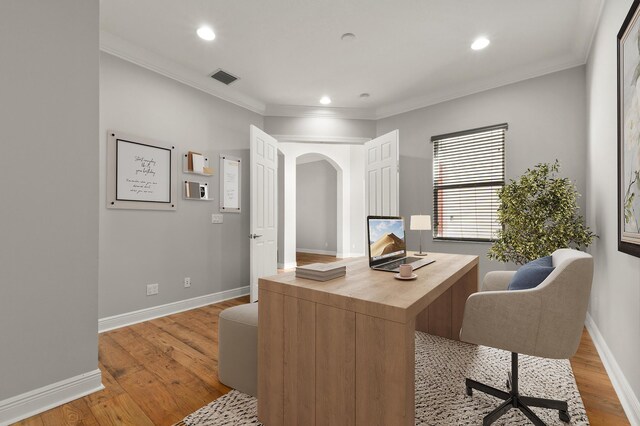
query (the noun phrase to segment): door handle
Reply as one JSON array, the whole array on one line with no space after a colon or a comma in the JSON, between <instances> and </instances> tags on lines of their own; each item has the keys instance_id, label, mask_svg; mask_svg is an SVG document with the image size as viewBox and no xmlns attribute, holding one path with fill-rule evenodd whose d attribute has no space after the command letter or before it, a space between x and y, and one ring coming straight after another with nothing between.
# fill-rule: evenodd
<instances>
[{"instance_id":1,"label":"door handle","mask_svg":"<svg viewBox=\"0 0 640 426\"><path fill-rule=\"evenodd\" d=\"M251 239L255 239L261 237L262 237L262 235L254 234L250 234L249 237Z\"/></svg>"}]
</instances>

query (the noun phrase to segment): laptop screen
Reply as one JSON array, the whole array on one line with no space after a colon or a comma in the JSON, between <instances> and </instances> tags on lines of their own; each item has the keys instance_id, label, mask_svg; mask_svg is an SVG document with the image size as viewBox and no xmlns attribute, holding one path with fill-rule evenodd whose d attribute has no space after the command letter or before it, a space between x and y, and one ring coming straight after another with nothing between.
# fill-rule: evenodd
<instances>
[{"instance_id":1,"label":"laptop screen","mask_svg":"<svg viewBox=\"0 0 640 426\"><path fill-rule=\"evenodd\" d=\"M367 216L368 231L369 251L369 262L371 266L393 260L405 257L406 253L404 222L403 217Z\"/></svg>"}]
</instances>

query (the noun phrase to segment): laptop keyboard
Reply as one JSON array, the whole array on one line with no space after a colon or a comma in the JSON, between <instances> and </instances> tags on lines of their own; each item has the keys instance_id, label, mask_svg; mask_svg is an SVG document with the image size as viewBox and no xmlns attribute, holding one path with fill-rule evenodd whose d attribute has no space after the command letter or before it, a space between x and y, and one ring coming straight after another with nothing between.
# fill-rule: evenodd
<instances>
[{"instance_id":1,"label":"laptop keyboard","mask_svg":"<svg viewBox=\"0 0 640 426\"><path fill-rule=\"evenodd\" d=\"M380 265L376 268L389 271L393 270L397 268L401 265L404 264L408 264L421 260L420 258L414 257L409 257L402 259L382 265Z\"/></svg>"}]
</instances>

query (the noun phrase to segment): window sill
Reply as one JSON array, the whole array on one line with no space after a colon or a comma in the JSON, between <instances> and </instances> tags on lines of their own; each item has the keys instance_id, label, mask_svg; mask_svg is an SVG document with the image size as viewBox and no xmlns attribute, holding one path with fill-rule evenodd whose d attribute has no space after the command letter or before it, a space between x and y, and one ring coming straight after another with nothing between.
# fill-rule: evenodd
<instances>
[{"instance_id":1,"label":"window sill","mask_svg":"<svg viewBox=\"0 0 640 426\"><path fill-rule=\"evenodd\" d=\"M478 244L485 244L492 245L494 241L485 241L469 240L447 239L433 238L432 241L438 243L457 243Z\"/></svg>"}]
</instances>

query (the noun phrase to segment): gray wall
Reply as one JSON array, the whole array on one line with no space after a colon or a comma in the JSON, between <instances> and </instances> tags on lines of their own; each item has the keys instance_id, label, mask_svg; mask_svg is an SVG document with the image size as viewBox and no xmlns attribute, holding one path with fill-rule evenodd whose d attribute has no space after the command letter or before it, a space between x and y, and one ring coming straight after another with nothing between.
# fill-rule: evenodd
<instances>
[{"instance_id":1,"label":"gray wall","mask_svg":"<svg viewBox=\"0 0 640 426\"><path fill-rule=\"evenodd\" d=\"M337 171L327 160L322 160L298 164L296 176L297 181L296 192L296 249L302 249L326 251L335 253L337 249Z\"/></svg>"},{"instance_id":2,"label":"gray wall","mask_svg":"<svg viewBox=\"0 0 640 426\"><path fill-rule=\"evenodd\" d=\"M398 128L400 135L400 214L407 217L412 214L425 213L432 214L432 146L429 139L435 135L507 122L510 126L506 136L506 178L516 178L528 168L540 162L551 162L558 158L562 164L561 174L575 181L579 192L585 194L586 178L584 165L586 161L585 124L585 67L577 67L571 69L528 80L379 120L377 124L377 134L381 135ZM488 260L486 256L490 244L433 241L430 234L423 237L423 246L428 251L474 254L480 256L480 268L481 276L489 270L512 269L514 265L507 265ZM408 248L418 249L418 232L407 231ZM579 202L584 209L584 198Z\"/></svg>"},{"instance_id":3,"label":"gray wall","mask_svg":"<svg viewBox=\"0 0 640 426\"><path fill-rule=\"evenodd\" d=\"M376 135L376 120L348 119L325 118L313 117L304 118L296 117L283 117L269 116L264 118L265 131L270 134L275 135L292 135L315 136L361 137L374 138Z\"/></svg>"},{"instance_id":4,"label":"gray wall","mask_svg":"<svg viewBox=\"0 0 640 426\"><path fill-rule=\"evenodd\" d=\"M0 157L0 192L2 199L0 232L0 401L7 398L97 369L98 225L98 134L98 0L63 0L52 2L29 0L4 0L0 6L0 121L2 153Z\"/></svg>"},{"instance_id":5,"label":"gray wall","mask_svg":"<svg viewBox=\"0 0 640 426\"><path fill-rule=\"evenodd\" d=\"M100 318L249 285L249 192L249 125L263 126L263 118L259 115L102 52L100 70L100 237L99 312ZM108 128L173 144L181 155L191 149L208 155L215 170L215 177L199 179L210 183L215 202L182 200L182 187L179 192L178 209L174 212L106 209L106 135ZM242 214L225 213L222 225L211 224L211 213L218 213L219 197L219 153L224 153L242 157ZM159 295L145 296L148 283L159 283ZM191 277L191 288L183 288L183 277ZM183 175L179 171L178 176L182 181Z\"/></svg>"},{"instance_id":6,"label":"gray wall","mask_svg":"<svg viewBox=\"0 0 640 426\"><path fill-rule=\"evenodd\" d=\"M587 65L586 81L587 93L588 130L587 134L588 146L587 176L588 192L588 223L599 236L590 250L595 259L595 273L591 299L590 314L633 392L636 406L640 388L640 366L637 361L640 346L640 259L617 251L617 160L616 149L617 143L616 92L616 36L632 3L632 0L606 1Z\"/></svg>"}]
</instances>

